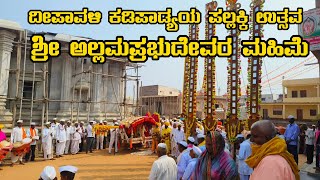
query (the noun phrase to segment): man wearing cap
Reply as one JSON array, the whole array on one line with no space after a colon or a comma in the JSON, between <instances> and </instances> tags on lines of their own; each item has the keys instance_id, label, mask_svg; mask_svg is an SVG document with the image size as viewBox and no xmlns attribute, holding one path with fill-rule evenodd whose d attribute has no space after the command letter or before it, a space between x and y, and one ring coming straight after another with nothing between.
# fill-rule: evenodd
<instances>
[{"instance_id":1,"label":"man wearing cap","mask_svg":"<svg viewBox=\"0 0 320 180\"><path fill-rule=\"evenodd\" d=\"M55 168L51 166L46 166L42 172L40 176L39 180L57 180ZM50 126L50 123L49 124Z\"/></svg>"},{"instance_id":2,"label":"man wearing cap","mask_svg":"<svg viewBox=\"0 0 320 180\"><path fill-rule=\"evenodd\" d=\"M86 152L87 154L89 150L91 154L92 153L93 145L94 138L93 131L93 123L92 119L89 123L89 124L86 129L87 135L87 139L86 143L87 142Z\"/></svg>"},{"instance_id":3,"label":"man wearing cap","mask_svg":"<svg viewBox=\"0 0 320 180\"><path fill-rule=\"evenodd\" d=\"M42 146L44 155L44 159L46 160L48 159L53 160L52 143L53 133L51 128L50 127L50 122L47 122L45 125L44 129L42 131Z\"/></svg>"},{"instance_id":4,"label":"man wearing cap","mask_svg":"<svg viewBox=\"0 0 320 180\"><path fill-rule=\"evenodd\" d=\"M71 150L70 150L72 155L77 154L79 151L79 145L81 141L81 130L77 122L76 122L72 128L71 135Z\"/></svg>"},{"instance_id":5,"label":"man wearing cap","mask_svg":"<svg viewBox=\"0 0 320 180\"><path fill-rule=\"evenodd\" d=\"M57 122L57 118L53 118L51 125L51 129L53 134L52 141L53 139L52 145L54 150L53 150L55 153L56 141L56 132L57 126L60 124Z\"/></svg>"},{"instance_id":6,"label":"man wearing cap","mask_svg":"<svg viewBox=\"0 0 320 180\"><path fill-rule=\"evenodd\" d=\"M288 124L286 130L284 134L287 145L287 148L289 152L293 155L296 162L298 165L298 138L300 133L300 129L298 125L294 122L295 120L294 116L290 115L289 117L288 115L289 123L291 124Z\"/></svg>"},{"instance_id":7,"label":"man wearing cap","mask_svg":"<svg viewBox=\"0 0 320 180\"><path fill-rule=\"evenodd\" d=\"M183 141L182 141L178 142L179 157L178 155L177 159L177 165L179 163L182 155L185 151L188 151L187 146L188 148L188 146L187 142Z\"/></svg>"},{"instance_id":8,"label":"man wearing cap","mask_svg":"<svg viewBox=\"0 0 320 180\"><path fill-rule=\"evenodd\" d=\"M164 124L165 126L163 130L161 132L161 142L165 143L167 147L167 154L170 154L171 148L171 140L170 136L171 132L171 128L169 128L170 124L167 120Z\"/></svg>"},{"instance_id":9,"label":"man wearing cap","mask_svg":"<svg viewBox=\"0 0 320 180\"><path fill-rule=\"evenodd\" d=\"M247 165L245 161L252 153L251 147L251 143L250 139L251 135L250 134L246 134L246 135L247 136L243 137L247 139L240 144L239 153L237 156L238 162L238 172L240 176L240 180L249 180L251 175L253 171L253 169Z\"/></svg>"},{"instance_id":10,"label":"man wearing cap","mask_svg":"<svg viewBox=\"0 0 320 180\"><path fill-rule=\"evenodd\" d=\"M309 126L309 127L306 131L306 147L307 145L306 150L307 160L307 164L311 164L313 163L314 153L315 136L315 125L311 125L313 126Z\"/></svg>"},{"instance_id":11,"label":"man wearing cap","mask_svg":"<svg viewBox=\"0 0 320 180\"><path fill-rule=\"evenodd\" d=\"M24 128L22 126L23 121L22 120L18 120L17 123L17 127L13 128L13 130L11 134L11 141L12 145L13 143L22 142L23 139L27 138L26 132ZM13 166L13 164L19 160L20 164L25 164L22 161L24 154L18 155L13 154L15 153L11 153L11 160L12 162L11 166Z\"/></svg>"},{"instance_id":12,"label":"man wearing cap","mask_svg":"<svg viewBox=\"0 0 320 180\"><path fill-rule=\"evenodd\" d=\"M149 180L176 180L177 178L177 167L175 162L173 158L167 156L167 148L166 144L162 143L159 143L157 147L157 154L159 158L153 163L149 177Z\"/></svg>"},{"instance_id":13,"label":"man wearing cap","mask_svg":"<svg viewBox=\"0 0 320 180\"><path fill-rule=\"evenodd\" d=\"M64 123L66 121L63 119L61 119L59 124L56 129L56 154L57 158L59 157L63 157L62 155L64 154L66 143L67 138L66 135L66 131Z\"/></svg>"},{"instance_id":14,"label":"man wearing cap","mask_svg":"<svg viewBox=\"0 0 320 180\"><path fill-rule=\"evenodd\" d=\"M202 152L203 151L206 149L205 144L205 138L204 134L199 133L197 136L198 142L199 144L198 146Z\"/></svg>"},{"instance_id":15,"label":"man wearing cap","mask_svg":"<svg viewBox=\"0 0 320 180\"><path fill-rule=\"evenodd\" d=\"M72 141L71 134L72 132L71 121L67 121L67 125L65 126L66 134L66 143L65 147L64 154L67 154L65 155L69 154L71 142Z\"/></svg>"},{"instance_id":16,"label":"man wearing cap","mask_svg":"<svg viewBox=\"0 0 320 180\"><path fill-rule=\"evenodd\" d=\"M172 154L174 157L178 157L180 153L178 149L178 145L177 143L184 140L185 138L184 132L182 128L181 129L181 125L180 123L176 123L178 127L178 128L173 131L172 144L173 148L172 149Z\"/></svg>"},{"instance_id":17,"label":"man wearing cap","mask_svg":"<svg viewBox=\"0 0 320 180\"><path fill-rule=\"evenodd\" d=\"M83 150L83 145L85 141L86 137L86 130L84 126L84 122L82 120L80 123L80 128L79 132L82 132L80 133L81 135L81 142L79 146L79 152L82 152Z\"/></svg>"},{"instance_id":18,"label":"man wearing cap","mask_svg":"<svg viewBox=\"0 0 320 180\"><path fill-rule=\"evenodd\" d=\"M36 137L39 137L38 133L38 129L35 129L35 124L34 122L31 122L30 126L31 125L30 129L27 130L27 137L31 139L32 139L31 148L30 146L30 151L26 154L25 159L27 163L29 160L32 161L34 161L35 157L36 143L37 142ZM31 160L30 159L30 153L31 155Z\"/></svg>"},{"instance_id":19,"label":"man wearing cap","mask_svg":"<svg viewBox=\"0 0 320 180\"><path fill-rule=\"evenodd\" d=\"M194 144L194 138L192 137L188 137L187 141L188 147L188 149L183 153L182 154L180 159L178 163L177 164L178 173L177 177L178 175L178 180L182 177L187 167L189 160L191 160L192 159L190 155L189 154L190 150L193 148Z\"/></svg>"},{"instance_id":20,"label":"man wearing cap","mask_svg":"<svg viewBox=\"0 0 320 180\"><path fill-rule=\"evenodd\" d=\"M96 139L96 148L97 150L101 149L101 150L103 149L103 145L104 133L102 130L103 124L103 122L102 119L98 125L97 124L95 129Z\"/></svg>"},{"instance_id":21,"label":"man wearing cap","mask_svg":"<svg viewBox=\"0 0 320 180\"><path fill-rule=\"evenodd\" d=\"M73 166L69 166L69 165L67 166L62 166L59 168L61 179L62 180L73 180L75 177L75 175L78 170L79 169Z\"/></svg>"},{"instance_id":22,"label":"man wearing cap","mask_svg":"<svg viewBox=\"0 0 320 180\"><path fill-rule=\"evenodd\" d=\"M111 129L110 130L110 137L109 150L109 154L111 154L112 148L114 144L115 150L114 148L116 154L118 151L118 142L119 144L118 140L119 128L113 128ZM117 121L116 123L115 121L114 126L118 126L119 125Z\"/></svg>"},{"instance_id":23,"label":"man wearing cap","mask_svg":"<svg viewBox=\"0 0 320 180\"><path fill-rule=\"evenodd\" d=\"M191 149L189 154L192 159L189 160L187 167L182 177L182 180L189 180L191 176L194 171L196 163L202 152L201 149L196 146L192 146L194 147Z\"/></svg>"}]
</instances>

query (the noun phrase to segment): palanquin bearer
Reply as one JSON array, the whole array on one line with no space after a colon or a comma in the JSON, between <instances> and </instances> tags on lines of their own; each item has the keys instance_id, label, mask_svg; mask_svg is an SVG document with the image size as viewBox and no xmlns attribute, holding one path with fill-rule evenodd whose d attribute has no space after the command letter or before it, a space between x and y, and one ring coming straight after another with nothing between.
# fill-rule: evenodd
<instances>
[{"instance_id":1,"label":"palanquin bearer","mask_svg":"<svg viewBox=\"0 0 320 180\"><path fill-rule=\"evenodd\" d=\"M31 160L29 161L34 161L35 157L36 145L37 141L39 138L38 129L35 128L35 123L33 122L29 125L31 125L30 129L27 129L27 137L31 139L32 139L31 147L29 152L26 154L25 158L26 162L28 162L30 157L30 153L31 155Z\"/></svg>"},{"instance_id":2,"label":"palanquin bearer","mask_svg":"<svg viewBox=\"0 0 320 180\"><path fill-rule=\"evenodd\" d=\"M56 154L57 158L60 157L64 157L62 156L64 153L67 137L66 136L66 131L64 123L66 121L63 119L61 119L59 124L56 129Z\"/></svg>"},{"instance_id":3,"label":"palanquin bearer","mask_svg":"<svg viewBox=\"0 0 320 180\"><path fill-rule=\"evenodd\" d=\"M108 140L107 141L108 135L108 131L105 131L104 134L103 147L103 149L106 149L107 148L107 144ZM107 126L107 121L103 121L103 125L106 126Z\"/></svg>"},{"instance_id":4,"label":"palanquin bearer","mask_svg":"<svg viewBox=\"0 0 320 180\"><path fill-rule=\"evenodd\" d=\"M95 130L96 136L96 148L97 150L101 149L102 151L103 147L104 133L102 130L103 125L103 121L100 121L99 125L96 125L96 132Z\"/></svg>"},{"instance_id":5,"label":"palanquin bearer","mask_svg":"<svg viewBox=\"0 0 320 180\"><path fill-rule=\"evenodd\" d=\"M167 147L167 153L170 154L171 148L171 137L170 139L171 132L171 128L169 128L170 124L167 120L164 124L165 126L163 130L162 128L161 135L161 141L165 143Z\"/></svg>"},{"instance_id":6,"label":"palanquin bearer","mask_svg":"<svg viewBox=\"0 0 320 180\"><path fill-rule=\"evenodd\" d=\"M52 141L53 135L53 131L50 127L51 122L47 122L46 124L45 122L45 126L42 132L42 146L44 154L44 159L46 160L51 159L49 160L54 160L53 158Z\"/></svg>"},{"instance_id":7,"label":"palanquin bearer","mask_svg":"<svg viewBox=\"0 0 320 180\"><path fill-rule=\"evenodd\" d=\"M152 131L152 152L156 153L157 147L160 142L160 129L161 123L157 123L155 124L157 125L153 126Z\"/></svg>"},{"instance_id":8,"label":"palanquin bearer","mask_svg":"<svg viewBox=\"0 0 320 180\"><path fill-rule=\"evenodd\" d=\"M23 139L27 138L27 135L25 130L22 126L23 121L22 120L18 120L17 123L17 127L13 128L13 130L11 134L11 141L12 145L13 143L22 142ZM18 155L13 154L15 153L11 153L11 159L12 163L11 166L13 166L19 159L20 164L25 164L22 161L23 157L25 154L25 153Z\"/></svg>"}]
</instances>

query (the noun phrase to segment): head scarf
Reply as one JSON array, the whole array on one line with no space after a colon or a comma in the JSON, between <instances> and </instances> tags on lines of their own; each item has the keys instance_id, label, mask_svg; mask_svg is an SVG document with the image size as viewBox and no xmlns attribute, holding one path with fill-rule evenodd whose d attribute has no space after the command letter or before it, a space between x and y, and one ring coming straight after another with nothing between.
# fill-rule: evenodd
<instances>
[{"instance_id":1,"label":"head scarf","mask_svg":"<svg viewBox=\"0 0 320 180\"><path fill-rule=\"evenodd\" d=\"M224 150L225 143L223 138L219 132L213 131L211 131L207 133L207 138L208 138L212 141L212 145L213 151L211 155L206 149L199 158L195 171L195 173L196 179L200 179L204 180L211 179L211 171L212 163L213 159L220 155Z\"/></svg>"}]
</instances>

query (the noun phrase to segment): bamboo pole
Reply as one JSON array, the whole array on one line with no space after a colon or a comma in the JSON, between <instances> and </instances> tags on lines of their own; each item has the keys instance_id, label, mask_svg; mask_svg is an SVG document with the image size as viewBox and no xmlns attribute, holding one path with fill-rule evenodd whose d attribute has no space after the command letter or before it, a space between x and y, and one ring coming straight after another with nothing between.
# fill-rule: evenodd
<instances>
[{"instance_id":1,"label":"bamboo pole","mask_svg":"<svg viewBox=\"0 0 320 180\"><path fill-rule=\"evenodd\" d=\"M35 63L33 63L33 70L32 85L32 94L31 101L30 116L30 125L33 119L33 110L34 100L33 102L34 97L35 85L35 69L36 71ZM44 75L45 77L45 74Z\"/></svg>"},{"instance_id":2,"label":"bamboo pole","mask_svg":"<svg viewBox=\"0 0 320 180\"><path fill-rule=\"evenodd\" d=\"M80 85L79 98L77 99L79 99L78 103L77 112L77 121L79 121L79 116L80 104L82 96L81 92L82 94L82 83L83 73L81 73L80 80ZM83 60L81 57L81 72L83 72Z\"/></svg>"},{"instance_id":3,"label":"bamboo pole","mask_svg":"<svg viewBox=\"0 0 320 180\"><path fill-rule=\"evenodd\" d=\"M25 29L25 41L24 56L24 62L23 69L22 84L21 88L20 101L20 106L19 115L19 119L21 119L22 107L23 99L22 101L23 93L25 76L26 62L26 52L27 48L26 50L27 40L27 32Z\"/></svg>"},{"instance_id":4,"label":"bamboo pole","mask_svg":"<svg viewBox=\"0 0 320 180\"><path fill-rule=\"evenodd\" d=\"M92 87L91 78L91 73L88 74L89 78L89 87L87 95L87 118L89 122L90 116L91 102L91 85ZM93 71L92 70L92 66L89 67L89 72Z\"/></svg>"}]
</instances>

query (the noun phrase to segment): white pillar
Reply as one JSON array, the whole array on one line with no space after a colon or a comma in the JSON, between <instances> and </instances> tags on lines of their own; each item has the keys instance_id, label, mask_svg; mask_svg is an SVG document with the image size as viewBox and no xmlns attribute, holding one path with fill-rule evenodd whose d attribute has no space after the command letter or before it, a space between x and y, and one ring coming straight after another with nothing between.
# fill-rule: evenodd
<instances>
[{"instance_id":1,"label":"white pillar","mask_svg":"<svg viewBox=\"0 0 320 180\"><path fill-rule=\"evenodd\" d=\"M61 57L62 65L62 73L61 92L61 100L66 101L70 101L72 100L72 96L71 92L72 88L72 57L68 56L70 55L66 53L63 53ZM66 110L67 112L71 110L71 102L60 102L60 110L65 112Z\"/></svg>"},{"instance_id":2,"label":"white pillar","mask_svg":"<svg viewBox=\"0 0 320 180\"><path fill-rule=\"evenodd\" d=\"M98 102L100 102L102 98L101 97L103 92L101 91L103 90L102 85L102 65L100 64L93 64L93 72L99 74L93 74L92 85L92 101L94 101L95 102L91 104L91 111L95 113L100 113L101 109L100 106L102 104Z\"/></svg>"},{"instance_id":3,"label":"white pillar","mask_svg":"<svg viewBox=\"0 0 320 180\"><path fill-rule=\"evenodd\" d=\"M5 110L6 103L6 99L3 98L7 98L8 87L9 73L10 63L11 57L11 53L13 49L13 44L14 38L17 36L13 33L5 30L0 30L0 98L1 96L0 103L0 110Z\"/></svg>"}]
</instances>

